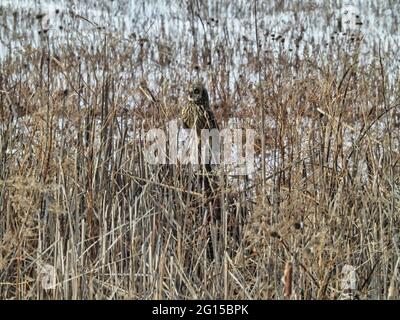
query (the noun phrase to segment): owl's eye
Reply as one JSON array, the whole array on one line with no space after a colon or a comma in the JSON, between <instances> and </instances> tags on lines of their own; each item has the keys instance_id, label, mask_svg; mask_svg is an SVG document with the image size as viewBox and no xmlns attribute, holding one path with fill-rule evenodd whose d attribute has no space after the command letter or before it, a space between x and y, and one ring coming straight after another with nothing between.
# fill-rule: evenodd
<instances>
[{"instance_id":1,"label":"owl's eye","mask_svg":"<svg viewBox=\"0 0 400 320\"><path fill-rule=\"evenodd\" d=\"M196 88L196 90L195 88L193 92L195 93L193 94L199 94L200 92L200 90Z\"/></svg>"}]
</instances>

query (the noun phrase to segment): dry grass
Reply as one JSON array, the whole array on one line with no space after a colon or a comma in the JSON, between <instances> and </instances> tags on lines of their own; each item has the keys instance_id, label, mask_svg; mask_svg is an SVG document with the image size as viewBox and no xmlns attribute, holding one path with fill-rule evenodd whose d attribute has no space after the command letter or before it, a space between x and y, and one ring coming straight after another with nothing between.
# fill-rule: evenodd
<instances>
[{"instance_id":1,"label":"dry grass","mask_svg":"<svg viewBox=\"0 0 400 320\"><path fill-rule=\"evenodd\" d=\"M201 10L193 3L184 9L181 19L196 27L176 36L161 21L158 39L146 34L151 26L135 24L137 32L128 38L118 33L97 28L79 16L62 11L66 38L54 39L51 33L42 31L38 47L26 45L26 38L38 37L23 27L37 23L34 11L10 13L1 8L3 43L10 46L0 63L0 297L4 299L184 299L188 298L273 299L335 299L352 296L362 299L398 299L399 293L400 163L399 73L391 67L398 57L396 48L382 48L371 44L371 61L361 63L362 34L335 34L327 47L322 43L310 43L313 53L301 52L302 37L291 32L283 41L266 26L254 22L254 13L262 16L266 8L239 2L235 10L251 17L247 35L233 33L227 26L225 34L215 35L212 25L230 26L223 13L228 4ZM197 76L205 77L220 125L227 128L232 117L237 126L257 130L256 151L262 161L253 177L228 179L220 172L217 196L221 201L222 219L217 223L198 217L214 210L207 206L204 192L189 177L189 166L151 166L143 160L144 139L141 131L156 127L164 128L167 121L175 119L183 100L186 83ZM355 266L357 275L357 288L348 292L342 288L342 270L345 265ZM45 290L43 269L51 266L57 271L55 288ZM207 259L208 237L214 238L215 260ZM239 226L238 244L228 229L232 222ZM20 26L20 32L13 33L13 18ZM10 50L17 43L25 50ZM253 45L257 35L261 47ZM282 3L273 10L284 11ZM300 10L314 10L304 6Z\"/></svg>"}]
</instances>

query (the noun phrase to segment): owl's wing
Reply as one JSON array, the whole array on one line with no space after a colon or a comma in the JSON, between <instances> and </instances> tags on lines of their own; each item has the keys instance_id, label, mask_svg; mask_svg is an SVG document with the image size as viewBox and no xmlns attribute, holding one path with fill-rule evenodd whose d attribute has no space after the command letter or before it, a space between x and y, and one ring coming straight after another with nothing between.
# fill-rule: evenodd
<instances>
[{"instance_id":1,"label":"owl's wing","mask_svg":"<svg viewBox=\"0 0 400 320\"><path fill-rule=\"evenodd\" d=\"M214 113L209 109L208 109L206 110L205 111L205 117L207 122L206 127L210 129L219 129Z\"/></svg>"}]
</instances>

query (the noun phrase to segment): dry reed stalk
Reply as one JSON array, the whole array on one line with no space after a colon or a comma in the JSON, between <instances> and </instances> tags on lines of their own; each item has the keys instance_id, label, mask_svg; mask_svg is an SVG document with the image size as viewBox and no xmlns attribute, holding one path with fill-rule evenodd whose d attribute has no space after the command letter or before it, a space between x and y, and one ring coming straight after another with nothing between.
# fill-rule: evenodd
<instances>
[{"instance_id":1,"label":"dry reed stalk","mask_svg":"<svg viewBox=\"0 0 400 320\"><path fill-rule=\"evenodd\" d=\"M284 295L285 299L290 299L292 295L292 290L293 278L292 280L293 274L293 263L291 262L287 262L285 266L283 279L284 281Z\"/></svg>"}]
</instances>

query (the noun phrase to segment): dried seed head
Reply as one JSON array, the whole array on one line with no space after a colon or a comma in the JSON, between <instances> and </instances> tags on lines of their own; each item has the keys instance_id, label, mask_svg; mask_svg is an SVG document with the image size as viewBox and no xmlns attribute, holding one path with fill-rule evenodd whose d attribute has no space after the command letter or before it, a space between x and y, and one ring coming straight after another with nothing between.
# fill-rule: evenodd
<instances>
[{"instance_id":1,"label":"dried seed head","mask_svg":"<svg viewBox=\"0 0 400 320\"><path fill-rule=\"evenodd\" d=\"M295 222L293 225L296 230L302 229L303 227L303 223L301 222Z\"/></svg>"},{"instance_id":2,"label":"dried seed head","mask_svg":"<svg viewBox=\"0 0 400 320\"><path fill-rule=\"evenodd\" d=\"M280 239L281 237L278 232L274 231L271 231L270 234L270 236L276 238Z\"/></svg>"},{"instance_id":3,"label":"dried seed head","mask_svg":"<svg viewBox=\"0 0 400 320\"><path fill-rule=\"evenodd\" d=\"M307 259L311 259L313 257L312 252L310 248L305 248L303 251L303 256Z\"/></svg>"}]
</instances>

